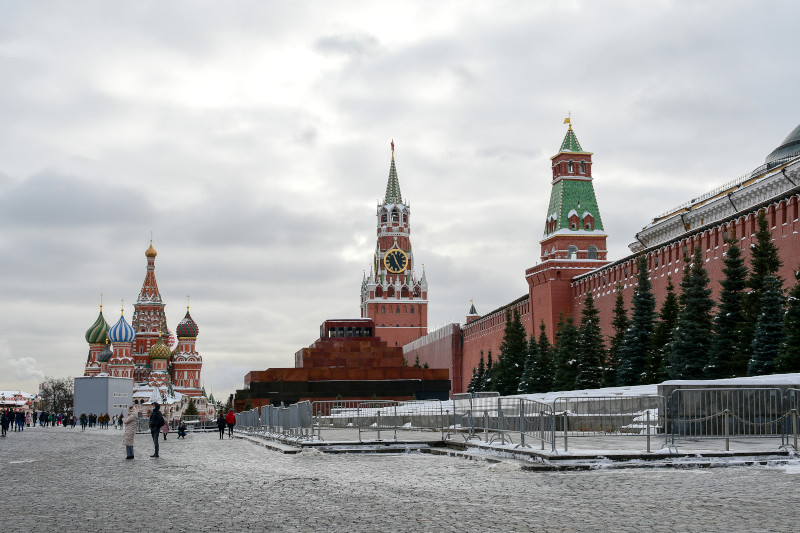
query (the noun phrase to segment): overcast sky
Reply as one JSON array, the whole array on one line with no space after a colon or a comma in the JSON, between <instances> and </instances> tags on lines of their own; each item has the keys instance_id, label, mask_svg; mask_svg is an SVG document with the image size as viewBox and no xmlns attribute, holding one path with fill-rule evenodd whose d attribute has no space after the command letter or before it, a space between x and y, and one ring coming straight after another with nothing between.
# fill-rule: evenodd
<instances>
[{"instance_id":1,"label":"overcast sky","mask_svg":"<svg viewBox=\"0 0 800 533\"><path fill-rule=\"evenodd\" d=\"M293 366L293 353L316 340L323 319L358 316L362 271L369 268L375 241L375 208L386 187L393 138L402 195L411 204L412 240L417 263L424 263L430 285L429 330L465 317L471 297L482 314L527 293L523 271L537 263L550 189L549 158L557 152L566 130L563 120L569 112L582 148L593 153L594 184L613 260L626 255L634 236L653 216L755 168L800 121L797 66L799 3L788 1L727 1L311 2L0 2L0 388L35 392L42 376L81 376L88 351L83 333L95 321L102 292L107 322L116 323L122 298L129 319L144 277L151 230L157 251L156 274L172 332L185 313L186 295L191 295L191 313L201 329L196 345L203 358L205 387L221 398L241 387L248 370Z\"/></svg>"}]
</instances>

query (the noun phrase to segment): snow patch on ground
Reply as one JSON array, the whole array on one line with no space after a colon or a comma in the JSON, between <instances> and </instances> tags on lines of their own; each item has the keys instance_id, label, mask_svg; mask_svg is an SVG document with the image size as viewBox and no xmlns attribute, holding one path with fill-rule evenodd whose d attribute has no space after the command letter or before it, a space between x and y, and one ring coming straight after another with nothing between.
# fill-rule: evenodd
<instances>
[{"instance_id":1,"label":"snow patch on ground","mask_svg":"<svg viewBox=\"0 0 800 533\"><path fill-rule=\"evenodd\" d=\"M486 467L489 469L501 471L517 471L521 469L521 465L514 463L506 461L502 461L497 463L491 463Z\"/></svg>"},{"instance_id":2,"label":"snow patch on ground","mask_svg":"<svg viewBox=\"0 0 800 533\"><path fill-rule=\"evenodd\" d=\"M315 448L309 447L305 447L296 455L307 456L321 456L325 453Z\"/></svg>"}]
</instances>

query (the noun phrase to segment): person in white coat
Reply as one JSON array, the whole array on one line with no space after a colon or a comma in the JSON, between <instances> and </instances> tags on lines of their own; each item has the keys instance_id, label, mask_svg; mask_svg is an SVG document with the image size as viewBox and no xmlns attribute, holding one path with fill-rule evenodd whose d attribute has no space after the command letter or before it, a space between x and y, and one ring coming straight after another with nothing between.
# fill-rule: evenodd
<instances>
[{"instance_id":1,"label":"person in white coat","mask_svg":"<svg viewBox=\"0 0 800 533\"><path fill-rule=\"evenodd\" d=\"M123 443L126 447L127 454L126 459L134 459L133 445L138 416L135 407L131 405L126 416L123 418L124 426Z\"/></svg>"}]
</instances>

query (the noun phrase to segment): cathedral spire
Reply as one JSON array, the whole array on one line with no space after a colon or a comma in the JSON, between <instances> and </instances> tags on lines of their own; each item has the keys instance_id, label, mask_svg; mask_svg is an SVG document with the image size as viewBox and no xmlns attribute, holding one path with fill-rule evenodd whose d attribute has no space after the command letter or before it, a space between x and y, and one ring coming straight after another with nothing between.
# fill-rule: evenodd
<instances>
[{"instance_id":1,"label":"cathedral spire","mask_svg":"<svg viewBox=\"0 0 800 533\"><path fill-rule=\"evenodd\" d=\"M391 145L392 155L389 175L384 202L384 204L399 204L403 203L398 179L396 169L394 157L394 141L392 140Z\"/></svg>"}]
</instances>

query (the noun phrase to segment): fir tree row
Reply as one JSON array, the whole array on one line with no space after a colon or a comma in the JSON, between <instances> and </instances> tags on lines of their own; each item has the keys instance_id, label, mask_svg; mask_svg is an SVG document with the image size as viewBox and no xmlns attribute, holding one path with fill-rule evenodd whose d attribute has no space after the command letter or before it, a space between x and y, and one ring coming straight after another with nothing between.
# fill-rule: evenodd
<instances>
[{"instance_id":1,"label":"fir tree row","mask_svg":"<svg viewBox=\"0 0 800 533\"><path fill-rule=\"evenodd\" d=\"M751 247L751 263L749 271L736 240L728 239L718 304L711 297L710 281L699 247L686 262L678 296L670 278L664 303L658 313L644 255L637 258L637 281L632 301L632 312L629 320L621 291L618 285L607 350L599 324L599 315L591 294L587 292L579 325L575 325L572 317L562 317L557 327L554 346L550 344L542 321L538 340L532 335L528 341L517 310L506 312L505 330L497 360L493 361L491 350L486 361L482 352L468 387L468 392L495 391L503 395L656 383L669 379L709 379L770 374L776 372L800 372L800 272L794 273L797 280L787 297L777 273L782 265L763 212L759 216L755 243Z\"/></svg>"}]
</instances>

